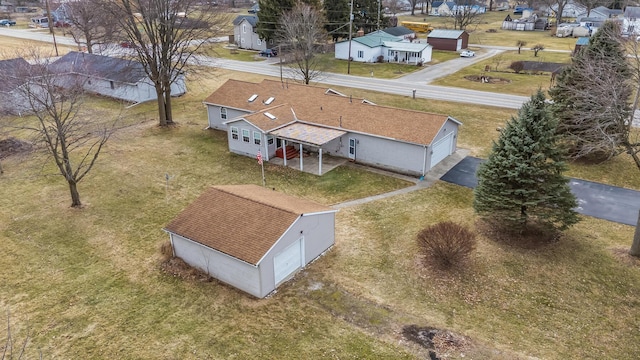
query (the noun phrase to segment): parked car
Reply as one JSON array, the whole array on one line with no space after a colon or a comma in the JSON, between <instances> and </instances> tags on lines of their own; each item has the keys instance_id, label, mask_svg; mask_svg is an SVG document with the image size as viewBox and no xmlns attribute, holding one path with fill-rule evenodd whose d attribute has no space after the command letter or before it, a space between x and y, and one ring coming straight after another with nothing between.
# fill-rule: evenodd
<instances>
[{"instance_id":1,"label":"parked car","mask_svg":"<svg viewBox=\"0 0 640 360\"><path fill-rule=\"evenodd\" d=\"M259 4L254 4L248 11L248 13L253 14L255 14L259 12L260 10Z\"/></svg>"},{"instance_id":2,"label":"parked car","mask_svg":"<svg viewBox=\"0 0 640 360\"><path fill-rule=\"evenodd\" d=\"M470 50L463 50L460 54L461 57L471 57L475 56L475 52Z\"/></svg>"},{"instance_id":3,"label":"parked car","mask_svg":"<svg viewBox=\"0 0 640 360\"><path fill-rule=\"evenodd\" d=\"M277 56L277 50L275 49L266 49L259 52L259 55L265 57L272 57Z\"/></svg>"},{"instance_id":4,"label":"parked car","mask_svg":"<svg viewBox=\"0 0 640 360\"><path fill-rule=\"evenodd\" d=\"M12 20L6 19L0 19L0 26L12 26L16 25L16 22Z\"/></svg>"}]
</instances>

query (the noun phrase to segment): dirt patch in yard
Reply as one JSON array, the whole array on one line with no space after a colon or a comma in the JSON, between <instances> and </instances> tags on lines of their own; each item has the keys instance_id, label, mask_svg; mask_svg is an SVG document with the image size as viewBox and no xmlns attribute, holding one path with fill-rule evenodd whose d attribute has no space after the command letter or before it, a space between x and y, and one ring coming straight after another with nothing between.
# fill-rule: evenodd
<instances>
[{"instance_id":1,"label":"dirt patch in yard","mask_svg":"<svg viewBox=\"0 0 640 360\"><path fill-rule=\"evenodd\" d=\"M454 352L462 352L471 344L470 340L463 336L458 335L446 330L443 330L431 327L421 327L417 325L408 325L403 327L402 332L404 338L418 344L429 350L429 356L431 360L441 359L437 354L448 354Z\"/></svg>"},{"instance_id":2,"label":"dirt patch in yard","mask_svg":"<svg viewBox=\"0 0 640 360\"><path fill-rule=\"evenodd\" d=\"M160 264L160 268L166 273L173 276L178 277L185 280L190 281L210 282L214 280L212 277L201 271L192 267L185 263L182 259L176 257L172 257L165 261Z\"/></svg>"},{"instance_id":3,"label":"dirt patch in yard","mask_svg":"<svg viewBox=\"0 0 640 360\"><path fill-rule=\"evenodd\" d=\"M0 140L0 159L3 159L13 155L20 154L25 154L30 152L34 148L30 143L11 137L9 138Z\"/></svg>"},{"instance_id":4,"label":"dirt patch in yard","mask_svg":"<svg viewBox=\"0 0 640 360\"><path fill-rule=\"evenodd\" d=\"M502 78L496 77L477 75L469 75L464 77L465 79L470 81L477 82L493 84L507 84L511 83L511 80Z\"/></svg>"}]
</instances>

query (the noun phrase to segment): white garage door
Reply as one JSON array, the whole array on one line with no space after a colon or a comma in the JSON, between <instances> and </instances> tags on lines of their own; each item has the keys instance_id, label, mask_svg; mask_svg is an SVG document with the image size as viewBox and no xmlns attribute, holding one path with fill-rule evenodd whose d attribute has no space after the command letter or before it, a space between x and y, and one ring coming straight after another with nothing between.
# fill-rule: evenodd
<instances>
[{"instance_id":1,"label":"white garage door","mask_svg":"<svg viewBox=\"0 0 640 360\"><path fill-rule=\"evenodd\" d=\"M302 266L302 251L301 247L302 241L302 237L274 257L274 263L275 283L278 284Z\"/></svg>"},{"instance_id":2,"label":"white garage door","mask_svg":"<svg viewBox=\"0 0 640 360\"><path fill-rule=\"evenodd\" d=\"M451 154L453 146L453 133L449 134L432 145L432 153L431 157L430 168L432 168L436 165L441 161Z\"/></svg>"}]
</instances>

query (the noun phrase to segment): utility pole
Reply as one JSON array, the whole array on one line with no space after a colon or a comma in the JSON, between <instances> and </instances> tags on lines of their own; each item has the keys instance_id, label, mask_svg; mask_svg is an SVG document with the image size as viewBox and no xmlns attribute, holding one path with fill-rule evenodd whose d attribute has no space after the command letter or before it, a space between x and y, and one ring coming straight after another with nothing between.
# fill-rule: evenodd
<instances>
[{"instance_id":1,"label":"utility pole","mask_svg":"<svg viewBox=\"0 0 640 360\"><path fill-rule=\"evenodd\" d=\"M347 74L350 74L351 52L351 48L352 44L351 45L352 39L352 28L354 16L353 15L353 0L351 0L350 5L349 27L349 35L348 56L348 65Z\"/></svg>"},{"instance_id":2,"label":"utility pole","mask_svg":"<svg viewBox=\"0 0 640 360\"><path fill-rule=\"evenodd\" d=\"M55 32L54 32L52 19L49 2L50 1L46 0L46 7L48 20L49 30L52 35L53 39L54 49L55 47L56 56L59 56L56 40L55 36Z\"/></svg>"},{"instance_id":3,"label":"utility pole","mask_svg":"<svg viewBox=\"0 0 640 360\"><path fill-rule=\"evenodd\" d=\"M378 10L377 27L378 32L380 29L381 11L381 0L378 0Z\"/></svg>"}]
</instances>

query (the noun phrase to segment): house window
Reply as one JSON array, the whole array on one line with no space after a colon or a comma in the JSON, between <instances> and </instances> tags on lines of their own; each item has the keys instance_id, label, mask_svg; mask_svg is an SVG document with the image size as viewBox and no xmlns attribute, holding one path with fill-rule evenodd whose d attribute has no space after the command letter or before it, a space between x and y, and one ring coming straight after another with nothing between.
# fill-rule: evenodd
<instances>
[{"instance_id":1,"label":"house window","mask_svg":"<svg viewBox=\"0 0 640 360\"><path fill-rule=\"evenodd\" d=\"M270 39L269 42L272 46L274 43L273 39Z\"/></svg>"},{"instance_id":2,"label":"house window","mask_svg":"<svg viewBox=\"0 0 640 360\"><path fill-rule=\"evenodd\" d=\"M242 132L243 142L249 143L250 141L250 134L249 130L243 129Z\"/></svg>"},{"instance_id":3,"label":"house window","mask_svg":"<svg viewBox=\"0 0 640 360\"><path fill-rule=\"evenodd\" d=\"M253 134L254 144L259 145L261 145L261 133L256 131L253 131Z\"/></svg>"},{"instance_id":4,"label":"house window","mask_svg":"<svg viewBox=\"0 0 640 360\"><path fill-rule=\"evenodd\" d=\"M274 143L274 138L272 136L268 136L267 139L268 145L273 145Z\"/></svg>"},{"instance_id":5,"label":"house window","mask_svg":"<svg viewBox=\"0 0 640 360\"><path fill-rule=\"evenodd\" d=\"M257 39L257 45L259 45L260 46L262 42L261 41L260 39Z\"/></svg>"},{"instance_id":6,"label":"house window","mask_svg":"<svg viewBox=\"0 0 640 360\"><path fill-rule=\"evenodd\" d=\"M115 86L113 81L110 81L110 87L111 89L115 89Z\"/></svg>"},{"instance_id":7,"label":"house window","mask_svg":"<svg viewBox=\"0 0 640 360\"><path fill-rule=\"evenodd\" d=\"M237 140L239 139L239 135L238 128L236 127L231 127L231 132L232 138L233 140Z\"/></svg>"},{"instance_id":8,"label":"house window","mask_svg":"<svg viewBox=\"0 0 640 360\"><path fill-rule=\"evenodd\" d=\"M246 24L243 24L242 27L242 32L245 33L246 33Z\"/></svg>"},{"instance_id":9,"label":"house window","mask_svg":"<svg viewBox=\"0 0 640 360\"><path fill-rule=\"evenodd\" d=\"M221 107L220 110L220 115L221 119L227 119L227 109L223 107Z\"/></svg>"},{"instance_id":10,"label":"house window","mask_svg":"<svg viewBox=\"0 0 640 360\"><path fill-rule=\"evenodd\" d=\"M359 58L363 58L364 56L364 51L360 50L359 52L358 50L357 57Z\"/></svg>"}]
</instances>

